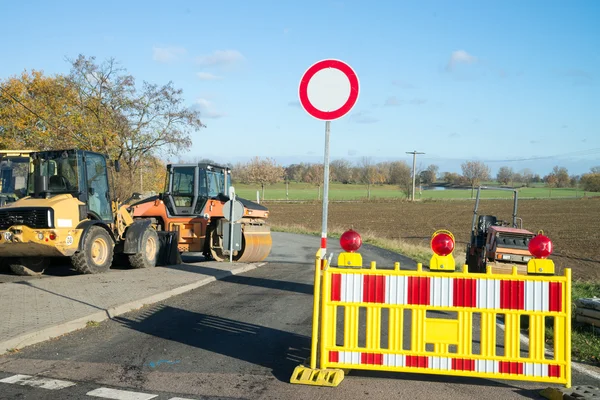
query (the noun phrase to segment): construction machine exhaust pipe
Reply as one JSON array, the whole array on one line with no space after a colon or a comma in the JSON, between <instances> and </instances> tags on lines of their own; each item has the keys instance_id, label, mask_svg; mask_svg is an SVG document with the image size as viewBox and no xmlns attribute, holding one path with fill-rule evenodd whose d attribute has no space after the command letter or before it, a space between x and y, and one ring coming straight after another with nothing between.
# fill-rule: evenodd
<instances>
[{"instance_id":1,"label":"construction machine exhaust pipe","mask_svg":"<svg viewBox=\"0 0 600 400\"><path fill-rule=\"evenodd\" d=\"M34 194L36 198L41 198L46 196L48 192L48 187L49 183L48 176L44 175L36 175L34 179Z\"/></svg>"}]
</instances>

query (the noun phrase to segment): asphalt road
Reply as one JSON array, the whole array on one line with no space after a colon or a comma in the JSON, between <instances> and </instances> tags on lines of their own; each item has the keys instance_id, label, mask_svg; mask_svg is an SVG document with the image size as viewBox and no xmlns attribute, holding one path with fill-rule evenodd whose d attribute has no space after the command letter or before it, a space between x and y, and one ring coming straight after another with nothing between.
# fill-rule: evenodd
<instances>
[{"instance_id":1,"label":"asphalt road","mask_svg":"<svg viewBox=\"0 0 600 400\"><path fill-rule=\"evenodd\" d=\"M34 386L0 383L0 399L92 399L87 393L101 388L123 390L130 394L129 399L322 399L335 400L408 398L412 399L459 398L495 399L528 398L541 398L537 393L548 385L513 381L499 381L417 374L383 373L352 371L337 389L288 384L293 368L309 357L312 313L312 287L314 256L319 238L296 235L275 233L274 247L268 264L245 274L233 276L159 303L48 342L26 348L16 354L0 357L0 380L19 374L45 377L77 384L54 390L40 388L38 381ZM365 260L375 260L381 266L392 266L394 261L400 261L403 266L410 267L411 262L386 251L365 246L361 251ZM574 371L573 384L600 386L600 382Z\"/></svg>"}]
</instances>

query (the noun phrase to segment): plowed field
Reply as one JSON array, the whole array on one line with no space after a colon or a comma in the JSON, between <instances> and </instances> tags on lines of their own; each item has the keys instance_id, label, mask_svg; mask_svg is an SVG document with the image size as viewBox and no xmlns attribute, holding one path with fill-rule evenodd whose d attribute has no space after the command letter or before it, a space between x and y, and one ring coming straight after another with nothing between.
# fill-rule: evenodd
<instances>
[{"instance_id":1,"label":"plowed field","mask_svg":"<svg viewBox=\"0 0 600 400\"><path fill-rule=\"evenodd\" d=\"M360 232L371 232L382 238L399 239L428 247L431 234L438 229L448 229L456 236L457 250L463 251L469 240L474 201L450 201L411 202L403 201L367 202L329 202L328 227L342 229L352 228ZM560 274L565 267L571 267L574 279L600 280L600 198L585 198L581 199L547 200L520 200L518 206L518 217L522 218L524 228L534 232L541 230L552 239L554 246L554 253L551 257L554 261ZM270 221L272 225L301 225L311 230L321 231L322 204L317 202L311 203L286 203L268 202L264 204L270 209ZM480 205L480 213L494 215L501 219L510 221L512 217L512 200L481 200Z\"/></svg>"}]
</instances>

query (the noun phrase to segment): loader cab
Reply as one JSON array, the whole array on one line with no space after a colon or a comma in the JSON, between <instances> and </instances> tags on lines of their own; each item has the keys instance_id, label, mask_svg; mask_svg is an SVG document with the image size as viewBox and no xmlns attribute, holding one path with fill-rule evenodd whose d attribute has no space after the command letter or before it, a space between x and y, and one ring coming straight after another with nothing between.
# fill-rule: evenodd
<instances>
[{"instance_id":1,"label":"loader cab","mask_svg":"<svg viewBox=\"0 0 600 400\"><path fill-rule=\"evenodd\" d=\"M167 174L164 194L163 198L171 215L200 215L207 201L211 198L226 197L229 190L229 169L218 165L201 163L196 165L184 164L171 164L167 165Z\"/></svg>"},{"instance_id":2,"label":"loader cab","mask_svg":"<svg viewBox=\"0 0 600 400\"><path fill-rule=\"evenodd\" d=\"M80 206L80 216L81 220L88 218L112 223L114 219L111 203L111 195L109 187L106 158L103 154L79 150L60 150L58 151L48 151L32 153L33 170L29 177L28 188L29 195L35 198L48 198L63 194L69 194L78 199L85 204Z\"/></svg>"}]
</instances>

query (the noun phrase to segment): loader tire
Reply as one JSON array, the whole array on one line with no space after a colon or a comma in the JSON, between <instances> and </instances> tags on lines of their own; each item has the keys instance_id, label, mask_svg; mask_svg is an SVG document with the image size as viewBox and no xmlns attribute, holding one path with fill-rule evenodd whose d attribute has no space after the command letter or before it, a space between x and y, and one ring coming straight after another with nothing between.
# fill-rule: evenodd
<instances>
[{"instance_id":1,"label":"loader tire","mask_svg":"<svg viewBox=\"0 0 600 400\"><path fill-rule=\"evenodd\" d=\"M9 262L10 268L15 275L26 276L34 276L41 275L49 265L50 261L47 257L20 257L18 258L11 259L7 262Z\"/></svg>"},{"instance_id":2,"label":"loader tire","mask_svg":"<svg viewBox=\"0 0 600 400\"><path fill-rule=\"evenodd\" d=\"M150 268L156 266L158 256L159 246L158 234L156 232L153 228L150 227L145 230L140 240L141 244L141 252L129 255L129 262L132 268L138 269L145 268Z\"/></svg>"},{"instance_id":3,"label":"loader tire","mask_svg":"<svg viewBox=\"0 0 600 400\"><path fill-rule=\"evenodd\" d=\"M104 228L97 226L91 226L83 239L82 250L75 253L71 258L71 262L75 270L84 274L97 274L107 272L110 268L112 264L114 253L114 244L113 240L109 234Z\"/></svg>"}]
</instances>

